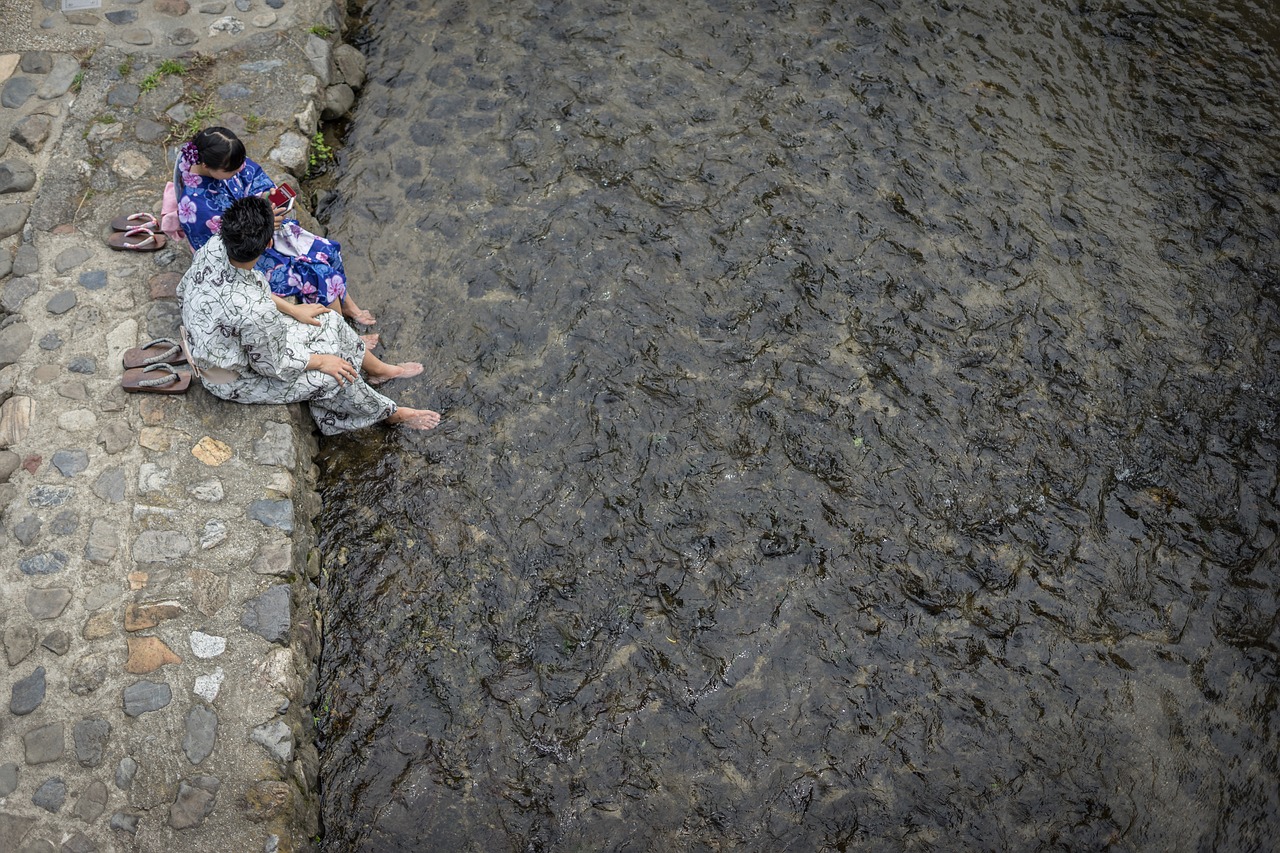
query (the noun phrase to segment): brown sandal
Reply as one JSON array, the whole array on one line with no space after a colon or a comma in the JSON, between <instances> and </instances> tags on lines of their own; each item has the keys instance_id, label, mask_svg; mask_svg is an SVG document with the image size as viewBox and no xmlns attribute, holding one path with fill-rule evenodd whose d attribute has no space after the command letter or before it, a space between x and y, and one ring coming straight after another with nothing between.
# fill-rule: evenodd
<instances>
[{"instance_id":1,"label":"brown sandal","mask_svg":"<svg viewBox=\"0 0 1280 853\"><path fill-rule=\"evenodd\" d=\"M145 367L126 370L121 380L121 385L126 392L144 392L164 394L181 394L188 390L192 374L188 371L180 371L171 365L164 363L158 363Z\"/></svg>"},{"instance_id":2,"label":"brown sandal","mask_svg":"<svg viewBox=\"0 0 1280 853\"><path fill-rule=\"evenodd\" d=\"M154 251L164 248L167 242L166 238L145 227L137 227L121 232L114 232L106 241L111 248L119 250Z\"/></svg>"},{"instance_id":3,"label":"brown sandal","mask_svg":"<svg viewBox=\"0 0 1280 853\"><path fill-rule=\"evenodd\" d=\"M119 215L110 222L112 230L124 232L138 227L150 229L154 231L160 229L160 223L153 214L144 211L126 215Z\"/></svg>"},{"instance_id":4,"label":"brown sandal","mask_svg":"<svg viewBox=\"0 0 1280 853\"><path fill-rule=\"evenodd\" d=\"M123 367L127 369L145 367L150 365L162 363L174 365L185 363L187 359L178 342L170 338L158 338L138 347L132 348L126 351L123 356Z\"/></svg>"}]
</instances>

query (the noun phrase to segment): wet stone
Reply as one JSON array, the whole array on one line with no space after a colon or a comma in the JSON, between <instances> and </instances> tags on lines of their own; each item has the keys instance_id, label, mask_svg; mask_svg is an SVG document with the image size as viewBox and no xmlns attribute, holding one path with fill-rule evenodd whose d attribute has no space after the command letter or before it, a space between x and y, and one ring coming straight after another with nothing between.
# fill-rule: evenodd
<instances>
[{"instance_id":1,"label":"wet stone","mask_svg":"<svg viewBox=\"0 0 1280 853\"><path fill-rule=\"evenodd\" d=\"M126 715L134 717L166 707L170 703L172 696L168 683L158 683L147 681L139 681L126 687L123 692L123 710Z\"/></svg>"},{"instance_id":2,"label":"wet stone","mask_svg":"<svg viewBox=\"0 0 1280 853\"><path fill-rule=\"evenodd\" d=\"M112 815L109 826L111 830L115 831L124 832L133 835L137 834L140 817L122 812L117 812Z\"/></svg>"},{"instance_id":3,"label":"wet stone","mask_svg":"<svg viewBox=\"0 0 1280 853\"><path fill-rule=\"evenodd\" d=\"M125 756L118 764L114 777L114 782L117 788L121 790L128 790L131 785L138 768L136 761L131 756Z\"/></svg>"},{"instance_id":4,"label":"wet stone","mask_svg":"<svg viewBox=\"0 0 1280 853\"><path fill-rule=\"evenodd\" d=\"M67 486L36 485L32 488L28 496L28 504L34 507L48 508L62 506L74 495L74 488Z\"/></svg>"},{"instance_id":5,"label":"wet stone","mask_svg":"<svg viewBox=\"0 0 1280 853\"><path fill-rule=\"evenodd\" d=\"M210 755L215 745L218 719L212 710L197 704L192 707L187 715L185 723L185 735L181 746L191 764L198 765Z\"/></svg>"},{"instance_id":6,"label":"wet stone","mask_svg":"<svg viewBox=\"0 0 1280 853\"><path fill-rule=\"evenodd\" d=\"M10 712L16 716L24 716L36 710L44 700L46 689L45 668L39 665L30 675L14 683L11 689Z\"/></svg>"},{"instance_id":7,"label":"wet stone","mask_svg":"<svg viewBox=\"0 0 1280 853\"><path fill-rule=\"evenodd\" d=\"M140 96L139 86L126 82L122 82L111 88L107 96L107 102L109 106L120 107L131 107L136 104Z\"/></svg>"},{"instance_id":8,"label":"wet stone","mask_svg":"<svg viewBox=\"0 0 1280 853\"><path fill-rule=\"evenodd\" d=\"M98 718L82 719L73 727L73 737L76 759L83 767L97 767L102 761L112 727L107 720Z\"/></svg>"},{"instance_id":9,"label":"wet stone","mask_svg":"<svg viewBox=\"0 0 1280 853\"><path fill-rule=\"evenodd\" d=\"M138 11L129 9L131 10L123 10L108 12L103 16L114 25L126 25L135 22L138 17Z\"/></svg>"},{"instance_id":10,"label":"wet stone","mask_svg":"<svg viewBox=\"0 0 1280 853\"><path fill-rule=\"evenodd\" d=\"M27 764L37 764L46 763L58 760L62 756L64 749L64 731L62 722L55 722L38 727L28 732L23 736L24 752Z\"/></svg>"},{"instance_id":11,"label":"wet stone","mask_svg":"<svg viewBox=\"0 0 1280 853\"><path fill-rule=\"evenodd\" d=\"M98 477L93 486L94 493L101 499L110 503L117 504L124 501L127 483L124 468L115 468L104 472ZM112 442L106 440L105 445L108 453L119 452L119 450L111 450Z\"/></svg>"},{"instance_id":12,"label":"wet stone","mask_svg":"<svg viewBox=\"0 0 1280 853\"><path fill-rule=\"evenodd\" d=\"M86 246L73 246L64 250L57 255L54 262L55 269L60 276L92 257L92 253Z\"/></svg>"},{"instance_id":13,"label":"wet stone","mask_svg":"<svg viewBox=\"0 0 1280 853\"><path fill-rule=\"evenodd\" d=\"M106 287L108 283L108 273L103 270L89 270L81 273L78 280L80 285L88 290L94 291L102 289Z\"/></svg>"},{"instance_id":14,"label":"wet stone","mask_svg":"<svg viewBox=\"0 0 1280 853\"><path fill-rule=\"evenodd\" d=\"M48 575L63 571L69 563L69 557L63 552L55 550L30 556L19 561L19 569L24 575L33 576Z\"/></svg>"},{"instance_id":15,"label":"wet stone","mask_svg":"<svg viewBox=\"0 0 1280 853\"><path fill-rule=\"evenodd\" d=\"M58 513L50 524L50 530L54 535L61 536L66 536L75 532L79 525L79 517L78 513L70 509L66 509Z\"/></svg>"},{"instance_id":16,"label":"wet stone","mask_svg":"<svg viewBox=\"0 0 1280 853\"><path fill-rule=\"evenodd\" d=\"M199 826L213 809L220 782L217 778L204 776L181 781L176 799L170 809L169 826L175 829L187 829Z\"/></svg>"},{"instance_id":17,"label":"wet stone","mask_svg":"<svg viewBox=\"0 0 1280 853\"><path fill-rule=\"evenodd\" d=\"M6 797L14 791L17 786L19 769L16 763L10 762L0 765L0 798Z\"/></svg>"},{"instance_id":18,"label":"wet stone","mask_svg":"<svg viewBox=\"0 0 1280 853\"><path fill-rule=\"evenodd\" d=\"M291 612L289 590L289 586L280 584L272 586L260 595L245 602L245 607L241 620L242 626L269 641L286 645L291 624Z\"/></svg>"},{"instance_id":19,"label":"wet stone","mask_svg":"<svg viewBox=\"0 0 1280 853\"><path fill-rule=\"evenodd\" d=\"M2 636L7 659L10 666L15 666L25 659L36 646L38 633L34 627L29 624L21 623L7 625Z\"/></svg>"},{"instance_id":20,"label":"wet stone","mask_svg":"<svg viewBox=\"0 0 1280 853\"><path fill-rule=\"evenodd\" d=\"M292 500L276 500L260 499L252 502L248 508L247 513L249 517L269 527L273 527L292 534L294 513Z\"/></svg>"},{"instance_id":21,"label":"wet stone","mask_svg":"<svg viewBox=\"0 0 1280 853\"><path fill-rule=\"evenodd\" d=\"M33 514L28 514L15 524L12 535L24 546L29 546L37 540L43 525L39 517Z\"/></svg>"},{"instance_id":22,"label":"wet stone","mask_svg":"<svg viewBox=\"0 0 1280 853\"><path fill-rule=\"evenodd\" d=\"M89 462L89 458L86 451L78 449L72 450L59 450L54 453L50 463L65 477L73 477L87 469Z\"/></svg>"},{"instance_id":23,"label":"wet stone","mask_svg":"<svg viewBox=\"0 0 1280 853\"><path fill-rule=\"evenodd\" d=\"M7 312L17 312L27 300L37 292L39 288L37 280L31 277L24 276L17 278L13 278L5 284L3 291L0 295L0 304Z\"/></svg>"},{"instance_id":24,"label":"wet stone","mask_svg":"<svg viewBox=\"0 0 1280 853\"><path fill-rule=\"evenodd\" d=\"M66 630L59 629L49 632L41 642L41 646L60 657L64 655L70 650L71 636Z\"/></svg>"},{"instance_id":25,"label":"wet stone","mask_svg":"<svg viewBox=\"0 0 1280 853\"><path fill-rule=\"evenodd\" d=\"M22 106L36 91L36 87L32 79L24 76L18 76L10 79L0 90L0 105L6 108L15 109Z\"/></svg>"},{"instance_id":26,"label":"wet stone","mask_svg":"<svg viewBox=\"0 0 1280 853\"><path fill-rule=\"evenodd\" d=\"M26 597L26 605L29 613L35 620L44 620L56 618L60 615L72 598L72 594L69 589L56 587L52 588L31 590Z\"/></svg>"},{"instance_id":27,"label":"wet stone","mask_svg":"<svg viewBox=\"0 0 1280 853\"><path fill-rule=\"evenodd\" d=\"M57 813L64 805L67 793L66 783L60 778L54 777L47 780L39 786L32 798L32 803L52 813Z\"/></svg>"}]
</instances>

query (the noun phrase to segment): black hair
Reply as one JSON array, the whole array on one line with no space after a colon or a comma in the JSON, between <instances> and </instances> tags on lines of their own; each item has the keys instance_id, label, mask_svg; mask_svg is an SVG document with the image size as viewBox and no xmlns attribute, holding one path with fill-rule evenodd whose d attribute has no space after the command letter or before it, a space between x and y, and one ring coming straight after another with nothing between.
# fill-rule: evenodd
<instances>
[{"instance_id":1,"label":"black hair","mask_svg":"<svg viewBox=\"0 0 1280 853\"><path fill-rule=\"evenodd\" d=\"M197 133L193 140L201 164L210 169L221 171L234 171L239 169L246 159L246 150L242 141L229 129L222 127L209 127Z\"/></svg>"},{"instance_id":2,"label":"black hair","mask_svg":"<svg viewBox=\"0 0 1280 853\"><path fill-rule=\"evenodd\" d=\"M220 233L230 259L239 263L246 263L257 260L268 246L275 228L273 211L266 199L258 196L249 196L235 200L223 215Z\"/></svg>"}]
</instances>

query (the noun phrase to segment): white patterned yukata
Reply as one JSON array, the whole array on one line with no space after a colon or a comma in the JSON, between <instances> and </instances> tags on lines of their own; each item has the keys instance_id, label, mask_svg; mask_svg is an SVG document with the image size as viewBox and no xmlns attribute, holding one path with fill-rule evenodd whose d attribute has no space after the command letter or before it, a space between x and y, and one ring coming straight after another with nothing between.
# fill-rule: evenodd
<instances>
[{"instance_id":1,"label":"white patterned yukata","mask_svg":"<svg viewBox=\"0 0 1280 853\"><path fill-rule=\"evenodd\" d=\"M217 367L235 372L239 377L219 385L202 376L203 387L218 398L243 403L280 404L307 401L322 433L332 435L365 427L386 419L398 408L393 401L374 390L361 378L344 385L323 372L305 370L312 354L336 354L359 369L367 347L336 311L320 315L321 326L305 324L279 312L264 275L256 270L242 270L231 264L221 237L215 235L199 250L177 288L191 356L197 368Z\"/></svg>"}]
</instances>

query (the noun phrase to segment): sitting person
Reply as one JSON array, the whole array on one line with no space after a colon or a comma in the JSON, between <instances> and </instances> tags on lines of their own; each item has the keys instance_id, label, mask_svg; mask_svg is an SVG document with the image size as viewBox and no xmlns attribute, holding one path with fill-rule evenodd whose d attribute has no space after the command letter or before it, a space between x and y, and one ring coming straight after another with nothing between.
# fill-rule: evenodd
<instances>
[{"instance_id":1,"label":"sitting person","mask_svg":"<svg viewBox=\"0 0 1280 853\"><path fill-rule=\"evenodd\" d=\"M275 184L257 164L247 158L244 145L232 131L221 127L203 129L180 150L175 167L174 185L178 196L178 220L194 253L218 232L223 215L235 200L253 195L264 196L275 188ZM288 219L284 210L277 209L275 213L277 232L274 245L263 254L257 268L266 275L273 293L288 298L295 297L304 303L316 303L337 309L357 323L370 325L376 322L372 314L358 306L348 291L339 244L309 233L294 219Z\"/></svg>"},{"instance_id":2,"label":"sitting person","mask_svg":"<svg viewBox=\"0 0 1280 853\"><path fill-rule=\"evenodd\" d=\"M339 314L322 305L295 305L270 292L259 262L271 244L274 227L273 209L265 199L252 195L232 202L223 215L220 234L210 238L197 253L178 286L188 358L207 391L220 398L235 402L279 404L306 401L322 433L332 435L382 422L414 429L432 429L441 417L434 411L401 407L369 386L422 373L421 363L386 364L368 352L364 342Z\"/></svg>"}]
</instances>

